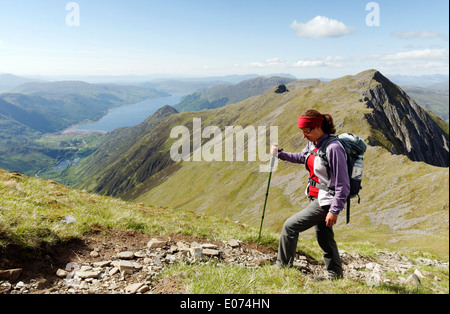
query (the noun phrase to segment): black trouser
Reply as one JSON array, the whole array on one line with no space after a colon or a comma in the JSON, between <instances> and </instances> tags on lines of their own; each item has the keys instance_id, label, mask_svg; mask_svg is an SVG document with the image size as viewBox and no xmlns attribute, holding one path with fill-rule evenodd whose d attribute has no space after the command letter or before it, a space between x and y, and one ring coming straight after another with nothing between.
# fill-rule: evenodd
<instances>
[{"instance_id":1,"label":"black trouser","mask_svg":"<svg viewBox=\"0 0 450 314\"><path fill-rule=\"evenodd\" d=\"M296 252L299 233L315 226L316 236L318 242L324 253L324 259L327 271L333 276L342 277L343 275L342 265L337 245L334 239L334 233L332 227L327 227L325 220L329 210L330 206L320 206L317 199L312 199L309 205L303 210L286 220L281 233L278 252L277 263L283 266L292 266Z\"/></svg>"}]
</instances>

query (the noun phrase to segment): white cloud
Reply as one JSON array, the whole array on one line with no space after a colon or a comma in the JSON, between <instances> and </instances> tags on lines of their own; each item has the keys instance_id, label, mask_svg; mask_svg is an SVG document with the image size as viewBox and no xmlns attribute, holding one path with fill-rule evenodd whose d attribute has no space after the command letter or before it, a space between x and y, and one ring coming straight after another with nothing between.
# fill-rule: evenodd
<instances>
[{"instance_id":1,"label":"white cloud","mask_svg":"<svg viewBox=\"0 0 450 314\"><path fill-rule=\"evenodd\" d=\"M338 61L342 61L345 59L342 57L337 56L337 57L328 56L322 59L306 60L300 60L293 64L294 67L342 67L342 65L338 63Z\"/></svg>"},{"instance_id":2,"label":"white cloud","mask_svg":"<svg viewBox=\"0 0 450 314\"><path fill-rule=\"evenodd\" d=\"M416 50L404 52L400 52L395 54L387 54L380 57L380 59L389 61L414 60L448 60L449 56L449 49L425 49L423 50Z\"/></svg>"},{"instance_id":3,"label":"white cloud","mask_svg":"<svg viewBox=\"0 0 450 314\"><path fill-rule=\"evenodd\" d=\"M449 65L449 49L424 49L422 50L414 50L388 54L373 54L365 56L358 56L351 59L360 64L365 64L371 68L375 68L383 72L410 75L441 74L448 73Z\"/></svg>"},{"instance_id":4,"label":"white cloud","mask_svg":"<svg viewBox=\"0 0 450 314\"><path fill-rule=\"evenodd\" d=\"M323 60L300 60L294 64L294 66L299 67L312 67L323 66L324 64Z\"/></svg>"},{"instance_id":5,"label":"white cloud","mask_svg":"<svg viewBox=\"0 0 450 314\"><path fill-rule=\"evenodd\" d=\"M288 62L285 61L280 58L269 58L262 62L253 62L248 65L248 67L253 68L260 68L277 67L275 68L285 67L289 65Z\"/></svg>"},{"instance_id":6,"label":"white cloud","mask_svg":"<svg viewBox=\"0 0 450 314\"><path fill-rule=\"evenodd\" d=\"M436 38L445 37L444 36L437 32L433 31L420 31L422 32L416 31L410 31L408 32L394 32L392 35L399 38L400 39L412 39L416 38L423 39L432 39Z\"/></svg>"},{"instance_id":7,"label":"white cloud","mask_svg":"<svg viewBox=\"0 0 450 314\"><path fill-rule=\"evenodd\" d=\"M279 58L271 58L256 62L244 64L236 64L235 68L258 71L258 73L271 73L282 70L289 72L297 72L302 76L309 75L329 77L336 77L352 73L357 73L369 69L377 69L384 73L411 75L439 74L448 73L449 65L449 49L431 49L425 49L409 50L391 53L367 54L348 56L330 56L315 58L301 58L290 60Z\"/></svg>"},{"instance_id":8,"label":"white cloud","mask_svg":"<svg viewBox=\"0 0 450 314\"><path fill-rule=\"evenodd\" d=\"M299 23L295 21L291 24L291 28L296 32L297 36L301 37L318 38L335 37L339 37L353 33L353 30L342 22L322 16L317 16L306 23Z\"/></svg>"},{"instance_id":9,"label":"white cloud","mask_svg":"<svg viewBox=\"0 0 450 314\"><path fill-rule=\"evenodd\" d=\"M311 59L299 60L296 62L288 62L280 58L271 58L261 62L253 62L245 65L246 68L273 69L280 69L293 68L322 67L333 67L337 68L343 66L338 62L346 59L339 56L328 56L320 59ZM237 64L236 67L240 67Z\"/></svg>"},{"instance_id":10,"label":"white cloud","mask_svg":"<svg viewBox=\"0 0 450 314\"><path fill-rule=\"evenodd\" d=\"M267 59L266 62L268 65L285 65L288 63L280 58L270 58L272 59Z\"/></svg>"}]
</instances>

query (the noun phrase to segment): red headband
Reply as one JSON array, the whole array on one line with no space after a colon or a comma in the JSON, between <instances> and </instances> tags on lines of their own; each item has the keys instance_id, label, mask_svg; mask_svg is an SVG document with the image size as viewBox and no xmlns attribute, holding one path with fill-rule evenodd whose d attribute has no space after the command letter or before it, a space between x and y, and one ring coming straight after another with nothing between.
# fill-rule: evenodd
<instances>
[{"instance_id":1,"label":"red headband","mask_svg":"<svg viewBox=\"0 0 450 314\"><path fill-rule=\"evenodd\" d=\"M299 128L310 128L321 127L323 124L324 119L323 116L315 117L305 117L301 116L300 118L299 116L298 124Z\"/></svg>"}]
</instances>

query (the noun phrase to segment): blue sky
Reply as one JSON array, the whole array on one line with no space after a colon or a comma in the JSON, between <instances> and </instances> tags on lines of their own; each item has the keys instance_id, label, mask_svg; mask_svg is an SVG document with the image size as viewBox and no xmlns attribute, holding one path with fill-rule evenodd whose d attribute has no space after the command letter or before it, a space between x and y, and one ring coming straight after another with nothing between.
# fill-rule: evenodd
<instances>
[{"instance_id":1,"label":"blue sky","mask_svg":"<svg viewBox=\"0 0 450 314\"><path fill-rule=\"evenodd\" d=\"M331 1L217 0L120 0L0 0L0 72L21 75L145 75L160 74L190 76L208 76L238 74L256 74L289 73L299 78L318 77L334 78L374 68L385 74L421 75L430 74L449 74L449 5L447 0L391 0L369 1L353 0ZM78 14L74 6L65 7L72 2L79 8ZM79 17L79 25L73 25L77 20L72 17Z\"/></svg>"}]
</instances>

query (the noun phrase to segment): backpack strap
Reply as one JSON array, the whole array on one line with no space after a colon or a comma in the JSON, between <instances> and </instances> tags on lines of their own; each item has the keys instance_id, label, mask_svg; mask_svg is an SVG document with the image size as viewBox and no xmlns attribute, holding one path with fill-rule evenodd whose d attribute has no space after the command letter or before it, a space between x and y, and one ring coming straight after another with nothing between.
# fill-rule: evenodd
<instances>
[{"instance_id":1,"label":"backpack strap","mask_svg":"<svg viewBox=\"0 0 450 314\"><path fill-rule=\"evenodd\" d=\"M316 183L316 185L310 184L317 187L318 188L330 192L330 194L334 195L334 191L331 187L331 170L326 153L327 148L330 143L334 141L338 141L340 139L336 136L329 136L322 144L317 153L313 151L309 148L309 153L319 157L321 158L323 163L326 168L328 177L329 178L327 186Z\"/></svg>"},{"instance_id":2,"label":"backpack strap","mask_svg":"<svg viewBox=\"0 0 450 314\"><path fill-rule=\"evenodd\" d=\"M351 200L348 196L347 201L346 217L346 223L349 224L350 220L350 204Z\"/></svg>"},{"instance_id":3,"label":"backpack strap","mask_svg":"<svg viewBox=\"0 0 450 314\"><path fill-rule=\"evenodd\" d=\"M310 178L308 178L309 185L315 187L319 189L324 190L328 192L332 195L334 196L335 194L335 190L333 189L328 185L326 185L318 183Z\"/></svg>"}]
</instances>

